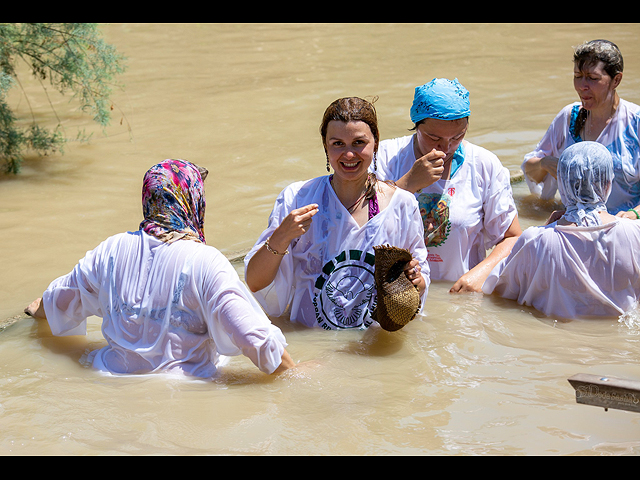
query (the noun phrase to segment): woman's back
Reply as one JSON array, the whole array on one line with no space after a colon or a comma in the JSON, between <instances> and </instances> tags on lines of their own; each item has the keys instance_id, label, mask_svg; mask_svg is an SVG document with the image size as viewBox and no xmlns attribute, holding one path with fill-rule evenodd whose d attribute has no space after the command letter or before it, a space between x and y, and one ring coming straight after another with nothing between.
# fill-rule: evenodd
<instances>
[{"instance_id":1,"label":"woman's back","mask_svg":"<svg viewBox=\"0 0 640 480\"><path fill-rule=\"evenodd\" d=\"M640 264L635 253L640 242L640 225L628 219L618 219L603 225L585 227L567 226L554 224L544 227L531 227L524 232L514 247L509 258L489 276L484 289L486 293L493 292L503 297L516 300L520 303L532 306L547 315L565 318L618 316L634 306L640 294Z\"/></svg>"},{"instance_id":2,"label":"woman's back","mask_svg":"<svg viewBox=\"0 0 640 480\"><path fill-rule=\"evenodd\" d=\"M279 329L272 325L226 258L214 248L194 241L183 240L168 244L140 230L116 235L104 241L81 260L71 273L55 280L43 295L47 308L47 318L55 335L84 334L87 316L95 315L103 318L102 332L109 345L92 353L89 359L96 368L113 373L148 373L160 371L174 371L207 378L214 375L221 355L246 355L262 370L270 373L279 365L285 340Z\"/></svg>"}]
</instances>

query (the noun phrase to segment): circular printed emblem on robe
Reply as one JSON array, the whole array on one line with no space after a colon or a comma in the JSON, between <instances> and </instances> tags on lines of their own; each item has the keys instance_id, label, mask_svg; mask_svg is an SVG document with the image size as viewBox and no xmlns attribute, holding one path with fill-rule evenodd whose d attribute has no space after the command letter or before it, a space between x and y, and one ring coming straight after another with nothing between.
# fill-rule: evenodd
<instances>
[{"instance_id":1,"label":"circular printed emblem on robe","mask_svg":"<svg viewBox=\"0 0 640 480\"><path fill-rule=\"evenodd\" d=\"M374 253L369 253L358 250L350 250L342 252L324 265L321 275L316 279L313 303L317 322L323 329L356 328L369 327L373 321L371 316L376 304L376 294L374 274L375 257Z\"/></svg>"},{"instance_id":2,"label":"circular printed emblem on robe","mask_svg":"<svg viewBox=\"0 0 640 480\"><path fill-rule=\"evenodd\" d=\"M423 222L425 243L427 247L436 247L444 244L448 236L451 227L449 219L449 207L451 203L451 196L445 193L441 194L423 193L417 196L420 212Z\"/></svg>"}]
</instances>

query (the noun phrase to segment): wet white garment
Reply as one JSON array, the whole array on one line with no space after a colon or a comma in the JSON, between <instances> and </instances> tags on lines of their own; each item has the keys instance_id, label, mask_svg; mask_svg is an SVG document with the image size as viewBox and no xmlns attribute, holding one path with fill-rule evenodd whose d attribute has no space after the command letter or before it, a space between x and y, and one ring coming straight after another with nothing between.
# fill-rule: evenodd
<instances>
[{"instance_id":1,"label":"wet white garment","mask_svg":"<svg viewBox=\"0 0 640 480\"><path fill-rule=\"evenodd\" d=\"M464 150L464 161L450 180L440 180L416 193L427 245L431 279L455 281L486 258L486 252L502 240L517 214L517 210L513 199L509 172L492 152L464 140L462 145ZM396 181L407 173L416 161L413 146L413 135L381 141L377 156L377 174L379 179ZM432 231L428 225L433 225Z\"/></svg>"},{"instance_id":2,"label":"wet white garment","mask_svg":"<svg viewBox=\"0 0 640 480\"><path fill-rule=\"evenodd\" d=\"M596 141L606 147L612 153L614 164L614 180L611 193L607 202L608 211L612 214L632 208L640 204L640 106L624 100L620 99L619 107L611 120L601 133ZM524 163L531 158L542 158L548 156L559 158L563 151L569 146L577 142L570 133L571 113L581 105L577 102L565 107L558 113L534 151L526 154L521 168L524 172ZM536 183L525 175L525 179L532 194L539 196L544 199L552 199L557 191L557 180L548 173L542 183Z\"/></svg>"},{"instance_id":3,"label":"wet white garment","mask_svg":"<svg viewBox=\"0 0 640 480\"><path fill-rule=\"evenodd\" d=\"M558 226L556 222L548 226L532 227L525 230L514 246L510 255L494 268L484 283L483 292L487 294L494 293L505 298L516 300L519 304L531 306L548 316L567 319L597 317L617 317L633 307L640 297L640 258L637 253L640 242L640 222L619 218L610 223L596 226Z\"/></svg>"},{"instance_id":4,"label":"wet white garment","mask_svg":"<svg viewBox=\"0 0 640 480\"><path fill-rule=\"evenodd\" d=\"M94 315L103 318L102 332L109 345L91 354L94 367L111 373L122 374L130 373L175 372L206 378L214 376L222 356L246 355L262 372L271 373L279 366L286 343L282 332L271 323L226 258L216 248L192 241L183 240L168 244L140 230L112 236L87 253L70 273L53 281L43 295L43 304L53 335L86 335L86 318Z\"/></svg>"},{"instance_id":5,"label":"wet white garment","mask_svg":"<svg viewBox=\"0 0 640 480\"><path fill-rule=\"evenodd\" d=\"M291 244L272 283L254 294L269 315L280 316L289 311L290 320L311 327L318 326L325 329L366 328L373 322L370 316L375 307L377 298L374 277L374 246L386 244L409 250L419 262L427 287L429 283L429 268L426 262L427 252L420 232L418 206L413 197L399 188L395 189L389 205L360 228L339 200L330 183L328 175L310 180L294 183L283 190L277 198L269 219L268 227L245 258L245 265L292 210L311 204L317 204L320 210L314 215L309 230ZM422 299L426 298L427 288Z\"/></svg>"}]
</instances>

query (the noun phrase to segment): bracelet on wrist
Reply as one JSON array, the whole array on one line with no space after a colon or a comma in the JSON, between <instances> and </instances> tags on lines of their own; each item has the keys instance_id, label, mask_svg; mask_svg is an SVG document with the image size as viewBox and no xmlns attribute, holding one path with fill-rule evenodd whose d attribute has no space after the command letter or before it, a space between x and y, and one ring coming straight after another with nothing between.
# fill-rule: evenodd
<instances>
[{"instance_id":1,"label":"bracelet on wrist","mask_svg":"<svg viewBox=\"0 0 640 480\"><path fill-rule=\"evenodd\" d=\"M636 215L636 219L640 219L640 215L636 209L632 208L633 209L629 209L628 212L632 212Z\"/></svg>"},{"instance_id":2,"label":"bracelet on wrist","mask_svg":"<svg viewBox=\"0 0 640 480\"><path fill-rule=\"evenodd\" d=\"M282 256L283 256L289 253L288 249L285 250L284 253L281 253L271 247L269 243L270 237L265 241L265 245L268 251L275 255Z\"/></svg>"}]
</instances>

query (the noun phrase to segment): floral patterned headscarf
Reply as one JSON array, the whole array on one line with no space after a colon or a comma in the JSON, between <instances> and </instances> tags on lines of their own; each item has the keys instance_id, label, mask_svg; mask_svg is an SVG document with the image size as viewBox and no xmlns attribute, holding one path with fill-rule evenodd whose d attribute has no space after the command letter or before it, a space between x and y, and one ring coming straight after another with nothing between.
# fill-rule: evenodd
<instances>
[{"instance_id":1,"label":"floral patterned headscarf","mask_svg":"<svg viewBox=\"0 0 640 480\"><path fill-rule=\"evenodd\" d=\"M144 177L142 191L142 199L144 220L140 223L140 229L168 244L180 239L188 239L206 244L203 228L205 209L203 178L198 167L187 161L176 159L168 159L148 169Z\"/></svg>"}]
</instances>

